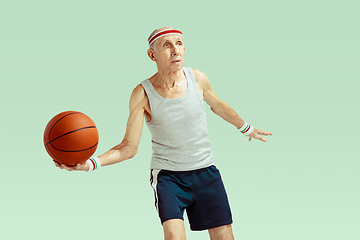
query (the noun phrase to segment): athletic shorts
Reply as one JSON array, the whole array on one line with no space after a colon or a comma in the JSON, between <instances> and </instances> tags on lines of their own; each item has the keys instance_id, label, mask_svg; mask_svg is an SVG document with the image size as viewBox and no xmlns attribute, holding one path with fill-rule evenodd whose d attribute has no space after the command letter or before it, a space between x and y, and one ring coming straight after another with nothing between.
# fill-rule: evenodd
<instances>
[{"instance_id":1,"label":"athletic shorts","mask_svg":"<svg viewBox=\"0 0 360 240\"><path fill-rule=\"evenodd\" d=\"M155 193L155 204L162 224L166 221L172 219L183 219L184 210L186 210L191 230L199 231L230 224L232 223L232 216L226 192L218 169L214 165L206 168L190 171L151 170L151 177L150 181Z\"/></svg>"}]
</instances>

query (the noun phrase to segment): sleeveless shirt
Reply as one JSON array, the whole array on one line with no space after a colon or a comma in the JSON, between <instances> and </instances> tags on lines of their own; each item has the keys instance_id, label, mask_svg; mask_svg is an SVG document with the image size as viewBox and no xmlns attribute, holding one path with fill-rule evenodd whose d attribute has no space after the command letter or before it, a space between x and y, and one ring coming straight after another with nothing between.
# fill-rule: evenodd
<instances>
[{"instance_id":1,"label":"sleeveless shirt","mask_svg":"<svg viewBox=\"0 0 360 240\"><path fill-rule=\"evenodd\" d=\"M144 80L141 84L145 90L150 103L151 113L151 120L146 123L152 136L152 148L153 152L150 169L161 169L175 171L188 171L208 167L216 164L210 148L209 135L207 128L206 114L202 98L198 89L194 73L191 68L183 68L187 82L187 91L182 97L175 99L168 99L163 97L158 94L149 79Z\"/></svg>"}]
</instances>

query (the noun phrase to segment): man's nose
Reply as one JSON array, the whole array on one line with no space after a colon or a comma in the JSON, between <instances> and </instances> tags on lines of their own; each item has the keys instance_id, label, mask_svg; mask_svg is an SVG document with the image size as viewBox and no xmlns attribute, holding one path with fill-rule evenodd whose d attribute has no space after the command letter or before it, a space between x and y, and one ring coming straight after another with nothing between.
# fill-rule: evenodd
<instances>
[{"instance_id":1,"label":"man's nose","mask_svg":"<svg viewBox=\"0 0 360 240\"><path fill-rule=\"evenodd\" d=\"M176 46L174 46L172 54L174 56L178 55L179 51L178 47Z\"/></svg>"}]
</instances>

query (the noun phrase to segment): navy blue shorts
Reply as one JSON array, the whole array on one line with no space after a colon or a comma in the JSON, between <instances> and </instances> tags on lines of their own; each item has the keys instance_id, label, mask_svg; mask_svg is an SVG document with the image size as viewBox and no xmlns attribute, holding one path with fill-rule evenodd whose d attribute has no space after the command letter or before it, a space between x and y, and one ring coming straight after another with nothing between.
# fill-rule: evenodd
<instances>
[{"instance_id":1,"label":"navy blue shorts","mask_svg":"<svg viewBox=\"0 0 360 240\"><path fill-rule=\"evenodd\" d=\"M162 224L166 221L172 219L183 219L184 210L186 210L191 230L199 231L230 224L232 223L232 217L226 192L218 169L214 166L209 166L211 167L190 171L151 170L151 177L150 181L155 193L155 205L158 211Z\"/></svg>"}]
</instances>

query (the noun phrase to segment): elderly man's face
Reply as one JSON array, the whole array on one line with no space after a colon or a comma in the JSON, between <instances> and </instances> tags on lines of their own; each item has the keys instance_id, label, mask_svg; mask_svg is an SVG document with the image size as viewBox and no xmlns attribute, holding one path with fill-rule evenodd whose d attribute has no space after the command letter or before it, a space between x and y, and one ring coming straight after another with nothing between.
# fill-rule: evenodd
<instances>
[{"instance_id":1,"label":"elderly man's face","mask_svg":"<svg viewBox=\"0 0 360 240\"><path fill-rule=\"evenodd\" d=\"M185 49L182 36L176 35L168 35L160 38L156 40L155 45L155 50L154 52L155 60L159 68L165 69L171 71L177 71L183 67L184 53Z\"/></svg>"}]
</instances>

